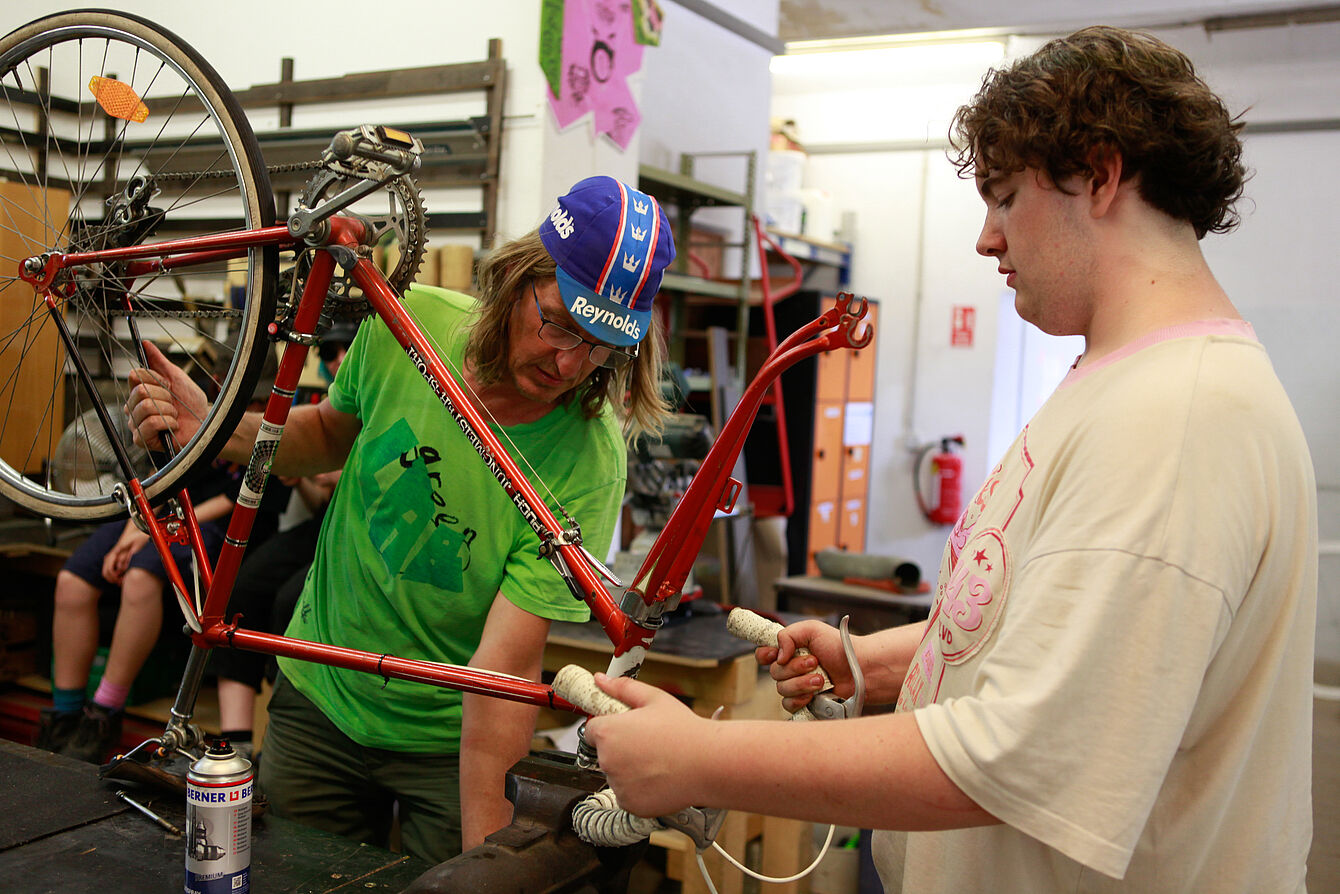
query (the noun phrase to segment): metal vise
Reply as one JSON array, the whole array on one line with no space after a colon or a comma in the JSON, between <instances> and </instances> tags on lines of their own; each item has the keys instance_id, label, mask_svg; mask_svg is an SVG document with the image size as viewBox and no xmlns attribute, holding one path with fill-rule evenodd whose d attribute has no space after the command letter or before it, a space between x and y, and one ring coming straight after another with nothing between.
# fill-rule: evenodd
<instances>
[{"instance_id":1,"label":"metal vise","mask_svg":"<svg viewBox=\"0 0 1340 894\"><path fill-rule=\"evenodd\" d=\"M647 841L621 848L599 848L582 842L572 829L571 811L583 798L605 786L603 774L577 768L572 755L554 752L534 753L511 768L506 781L506 793L514 808L512 824L488 836L485 843L426 872L407 888L403 894L562 894L566 892L592 892L596 894L621 894L627 890L630 872L646 850Z\"/></svg>"}]
</instances>

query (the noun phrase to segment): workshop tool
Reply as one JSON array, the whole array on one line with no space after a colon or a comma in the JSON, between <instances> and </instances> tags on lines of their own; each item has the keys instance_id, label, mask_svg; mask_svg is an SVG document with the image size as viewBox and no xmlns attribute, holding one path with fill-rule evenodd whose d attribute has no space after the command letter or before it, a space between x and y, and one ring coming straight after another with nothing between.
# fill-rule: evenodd
<instances>
[{"instance_id":1,"label":"workshop tool","mask_svg":"<svg viewBox=\"0 0 1340 894\"><path fill-rule=\"evenodd\" d=\"M524 891L528 894L555 894L580 891L589 894L623 894L628 887L630 873L645 851L647 840L625 847L596 847L581 840L572 830L570 818L575 805L604 785L604 775L577 767L571 755L554 752L533 753L512 767L506 779L506 794L514 806L512 824L488 836L483 844L424 873L402 894L451 894Z\"/></svg>"},{"instance_id":2,"label":"workshop tool","mask_svg":"<svg viewBox=\"0 0 1340 894\"><path fill-rule=\"evenodd\" d=\"M183 832L164 818L151 810L146 806L131 798L123 789L116 793L116 797L145 815L172 835L181 836Z\"/></svg>"}]
</instances>

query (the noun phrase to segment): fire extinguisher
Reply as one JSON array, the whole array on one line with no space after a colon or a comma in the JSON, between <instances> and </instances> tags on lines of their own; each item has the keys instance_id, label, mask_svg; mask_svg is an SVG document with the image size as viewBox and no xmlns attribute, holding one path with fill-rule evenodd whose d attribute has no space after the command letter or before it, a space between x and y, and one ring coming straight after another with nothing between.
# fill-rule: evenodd
<instances>
[{"instance_id":1,"label":"fire extinguisher","mask_svg":"<svg viewBox=\"0 0 1340 894\"><path fill-rule=\"evenodd\" d=\"M919 508L930 521L936 524L953 524L958 518L962 510L962 458L951 450L952 445L964 446L964 438L960 435L943 437L938 443L940 452L930 456L931 466L931 477L935 484L934 492L935 500L934 505L928 505L921 488L922 470L926 459L937 445L933 442L919 450L913 467L914 489Z\"/></svg>"}]
</instances>

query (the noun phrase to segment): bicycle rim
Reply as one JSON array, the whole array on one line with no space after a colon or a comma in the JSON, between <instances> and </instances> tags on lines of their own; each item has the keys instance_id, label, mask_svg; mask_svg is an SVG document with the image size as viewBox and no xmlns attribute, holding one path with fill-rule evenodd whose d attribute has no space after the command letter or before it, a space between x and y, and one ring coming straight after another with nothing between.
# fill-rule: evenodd
<instances>
[{"instance_id":1,"label":"bicycle rim","mask_svg":"<svg viewBox=\"0 0 1340 894\"><path fill-rule=\"evenodd\" d=\"M254 248L244 257L128 280L124 265L96 265L74 271L50 297L56 309L16 274L23 259L49 252L72 253L273 225L275 204L259 148L239 104L216 72L174 34L137 17L106 11L80 11L42 18L0 39L0 176L10 181L0 184L0 494L39 514L84 522L115 517L124 509L116 484L138 477L152 502L173 493L213 459L246 408L270 347L263 330L273 319L278 249ZM136 450L117 410L126 403L128 370L144 365L137 338L153 342L203 386L212 401L196 435L171 457ZM58 313L74 342L74 351L67 351L55 318Z\"/></svg>"}]
</instances>

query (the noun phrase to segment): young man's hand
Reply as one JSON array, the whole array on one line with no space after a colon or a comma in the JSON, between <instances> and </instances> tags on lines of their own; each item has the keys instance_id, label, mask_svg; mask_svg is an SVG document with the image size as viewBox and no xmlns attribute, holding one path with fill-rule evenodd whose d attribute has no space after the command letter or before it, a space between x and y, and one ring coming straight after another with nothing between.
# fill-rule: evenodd
<instances>
[{"instance_id":1,"label":"young man's hand","mask_svg":"<svg viewBox=\"0 0 1340 894\"><path fill-rule=\"evenodd\" d=\"M791 713L801 710L827 685L819 671L821 667L829 676L837 696L846 698L854 693L854 683L842 645L839 630L829 625L813 620L800 622L782 629L778 635L779 647L760 646L754 654L760 665L768 666L786 710ZM801 649L808 650L808 654L799 654Z\"/></svg>"},{"instance_id":2,"label":"young man's hand","mask_svg":"<svg viewBox=\"0 0 1340 894\"><path fill-rule=\"evenodd\" d=\"M704 735L710 732L711 721L697 715L670 694L630 678L612 678L597 672L595 680L600 689L628 705L632 710L626 713L594 717L586 722L586 741L598 750L600 764L622 808L638 816L651 817L667 815L691 805L686 798L685 782L694 777L690 762L709 754L710 747Z\"/></svg>"}]
</instances>

